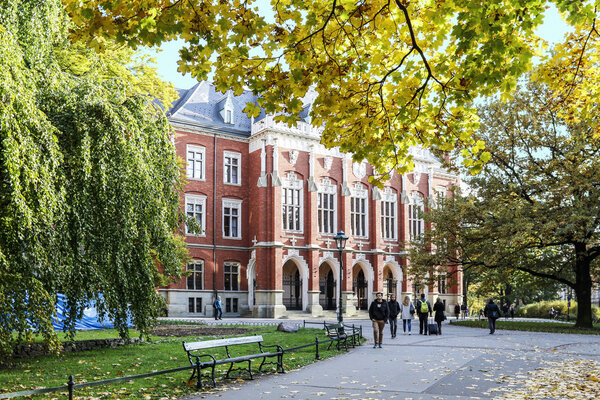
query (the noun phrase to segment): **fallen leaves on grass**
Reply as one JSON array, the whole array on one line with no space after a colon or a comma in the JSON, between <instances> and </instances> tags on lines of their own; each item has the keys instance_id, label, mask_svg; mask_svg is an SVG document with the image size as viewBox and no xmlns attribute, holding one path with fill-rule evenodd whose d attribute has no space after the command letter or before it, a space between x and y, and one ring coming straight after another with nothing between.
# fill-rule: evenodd
<instances>
[{"instance_id":1,"label":"fallen leaves on grass","mask_svg":"<svg viewBox=\"0 0 600 400\"><path fill-rule=\"evenodd\" d=\"M559 362L545 362L548 366L541 367L524 375L502 378L503 387L491 390L503 393L498 397L493 400L507 399L516 400L529 400L553 398L564 398L580 400L594 400L600 398L600 363L592 360L567 360Z\"/></svg>"}]
</instances>

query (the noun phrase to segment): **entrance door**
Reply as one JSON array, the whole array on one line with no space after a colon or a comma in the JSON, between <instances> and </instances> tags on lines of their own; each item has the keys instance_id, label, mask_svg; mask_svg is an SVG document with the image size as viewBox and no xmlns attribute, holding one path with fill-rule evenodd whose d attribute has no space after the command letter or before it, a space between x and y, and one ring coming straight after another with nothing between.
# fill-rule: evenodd
<instances>
[{"instance_id":1,"label":"entrance door","mask_svg":"<svg viewBox=\"0 0 600 400\"><path fill-rule=\"evenodd\" d=\"M293 262L289 261L284 265L283 278L283 305L289 310L302 310L302 281L297 267Z\"/></svg>"},{"instance_id":2,"label":"entrance door","mask_svg":"<svg viewBox=\"0 0 600 400\"><path fill-rule=\"evenodd\" d=\"M367 310L368 308L367 286L367 282L364 275L364 272L360 269L354 282L353 289L354 293L357 298L357 302L356 307L361 310Z\"/></svg>"},{"instance_id":3,"label":"entrance door","mask_svg":"<svg viewBox=\"0 0 600 400\"><path fill-rule=\"evenodd\" d=\"M323 309L328 310L336 310L335 293L335 283L333 275L333 271L329 267L329 271L324 278L325 279L320 279L320 289L319 302Z\"/></svg>"},{"instance_id":4,"label":"entrance door","mask_svg":"<svg viewBox=\"0 0 600 400\"><path fill-rule=\"evenodd\" d=\"M394 280L393 274L388 268L385 274L387 276L386 277L383 283L384 299L385 297L388 301L393 293L396 296L397 282L396 280Z\"/></svg>"}]
</instances>

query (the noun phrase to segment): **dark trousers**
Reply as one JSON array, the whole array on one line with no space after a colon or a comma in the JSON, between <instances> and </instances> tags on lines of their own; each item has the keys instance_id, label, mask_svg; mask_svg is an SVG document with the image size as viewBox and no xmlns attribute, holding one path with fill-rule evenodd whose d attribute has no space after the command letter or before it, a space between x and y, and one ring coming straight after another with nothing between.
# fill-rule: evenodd
<instances>
[{"instance_id":1,"label":"dark trousers","mask_svg":"<svg viewBox=\"0 0 600 400\"><path fill-rule=\"evenodd\" d=\"M495 325L496 319L494 318L488 317L489 326L490 330L490 332L492 335L495 331Z\"/></svg>"},{"instance_id":2,"label":"dark trousers","mask_svg":"<svg viewBox=\"0 0 600 400\"><path fill-rule=\"evenodd\" d=\"M214 308L214 316L215 320L223 318L222 317L222 308Z\"/></svg>"},{"instance_id":3,"label":"dark trousers","mask_svg":"<svg viewBox=\"0 0 600 400\"><path fill-rule=\"evenodd\" d=\"M393 317L395 318L389 318L391 336L394 337L396 336L397 326L397 317Z\"/></svg>"},{"instance_id":4,"label":"dark trousers","mask_svg":"<svg viewBox=\"0 0 600 400\"><path fill-rule=\"evenodd\" d=\"M427 314L419 314L419 334L423 334L427 335L428 333L428 328L427 324L428 316Z\"/></svg>"},{"instance_id":5,"label":"dark trousers","mask_svg":"<svg viewBox=\"0 0 600 400\"><path fill-rule=\"evenodd\" d=\"M442 333L442 321L435 321L437 322L438 330L438 334L441 335Z\"/></svg>"}]
</instances>

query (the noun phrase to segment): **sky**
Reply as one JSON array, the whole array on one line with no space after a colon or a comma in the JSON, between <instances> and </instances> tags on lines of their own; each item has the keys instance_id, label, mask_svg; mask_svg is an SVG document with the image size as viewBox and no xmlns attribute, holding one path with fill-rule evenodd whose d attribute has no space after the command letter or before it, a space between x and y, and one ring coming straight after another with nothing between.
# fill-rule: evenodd
<instances>
[{"instance_id":1,"label":"sky","mask_svg":"<svg viewBox=\"0 0 600 400\"><path fill-rule=\"evenodd\" d=\"M184 76L177 71L177 61L179 57L178 51L185 43L181 40L166 43L162 45L160 50L150 49L146 52L156 58L158 72L162 78L173 83L176 88L188 89L198 82L188 74ZM538 30L538 35L550 42L551 44L560 42L569 28L568 24L562 20L558 12L552 5L547 12L543 23Z\"/></svg>"}]
</instances>

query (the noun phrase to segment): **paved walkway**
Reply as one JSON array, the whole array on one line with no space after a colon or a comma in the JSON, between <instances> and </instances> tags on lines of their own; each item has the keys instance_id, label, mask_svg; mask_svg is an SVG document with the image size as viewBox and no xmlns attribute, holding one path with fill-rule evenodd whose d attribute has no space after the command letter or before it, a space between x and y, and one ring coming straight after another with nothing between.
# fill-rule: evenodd
<instances>
[{"instance_id":1,"label":"paved walkway","mask_svg":"<svg viewBox=\"0 0 600 400\"><path fill-rule=\"evenodd\" d=\"M387 330L382 349L372 349L372 331L368 320L351 320L347 322L362 324L364 334L369 340L363 345L344 354L283 374L264 375L253 381L236 383L224 390L187 396L181 400L218 399L400 399L462 399L473 398L490 399L499 395L493 389L504 386L503 379L510 376L525 376L528 372L545 365L547 361L571 362L584 359L600 361L600 336L508 331L498 331L493 335L489 335L488 330L444 325L442 336L422 336L414 332L411 336L400 333L392 340ZM235 322L261 322L261 320L235 320ZM223 320L228 324L234 320Z\"/></svg>"}]
</instances>

